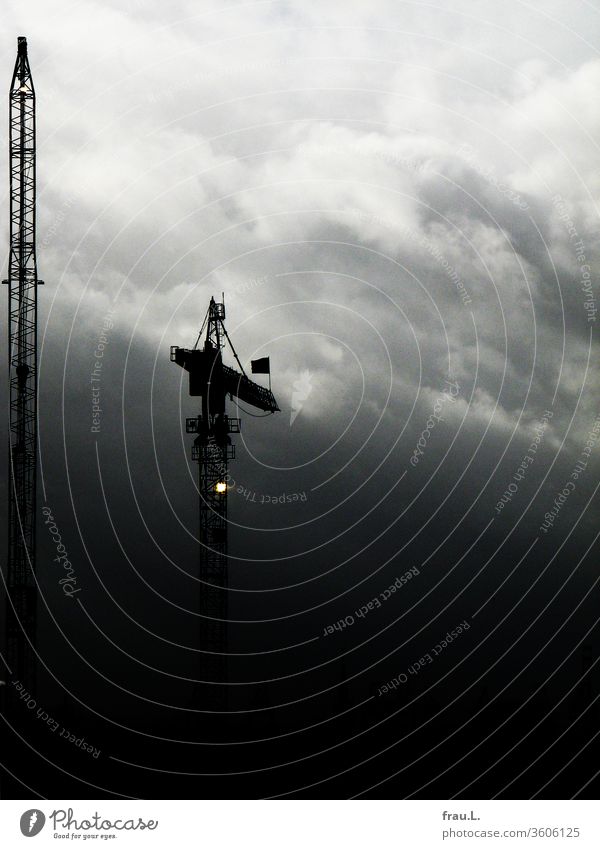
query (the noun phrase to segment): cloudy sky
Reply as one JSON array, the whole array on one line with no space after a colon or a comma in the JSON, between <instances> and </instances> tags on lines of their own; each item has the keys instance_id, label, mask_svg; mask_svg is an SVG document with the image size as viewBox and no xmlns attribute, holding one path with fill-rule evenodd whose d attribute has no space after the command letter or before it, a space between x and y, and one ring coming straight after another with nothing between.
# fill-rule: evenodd
<instances>
[{"instance_id":1,"label":"cloudy sky","mask_svg":"<svg viewBox=\"0 0 600 849\"><path fill-rule=\"evenodd\" d=\"M176 675L184 664L169 642L177 631L193 642L197 504L185 417L196 413L182 374L169 360L169 345L193 346L211 295L225 294L228 329L243 362L269 354L280 414L260 420L244 412L230 495L232 610L239 646L280 654L267 677L297 674L285 697L300 699L347 677L351 701L390 676L372 663L401 641L397 633L380 638L384 619L330 647L313 643L310 658L290 650L362 603L405 569L419 564L424 577L410 599L437 634L493 598L494 623L521 598L529 579L512 570L533 543L535 574L562 562L567 585L549 583L513 631L518 635L557 590L564 619L595 585L589 549L596 532L599 447L583 453L598 416L597 274L600 179L600 7L586 0L517 2L337 2L57 2L6 3L0 43L7 90L19 35L27 35L38 108L38 267L45 286L40 292L40 430L43 503L50 505L72 552L83 589L76 604L61 593L48 548L40 570L48 639L77 646L90 664L80 675L97 694L94 710L126 696L97 681L104 644L81 624L88 620L138 659L157 658ZM90 378L102 343L100 432L93 432ZM542 524L582 456L587 464L548 528ZM61 665L49 656L48 702L61 703ZM514 478L540 428L543 435L524 476ZM325 665L318 683L304 673L316 657ZM0 231L8 229L7 183L0 215ZM359 653L365 634L374 642L368 660ZM265 496L301 495L301 501L269 502ZM187 698L174 689L161 703ZM145 687L141 671L132 706ZM123 684L114 666L102 672ZM420 650L407 648L404 665ZM402 608L384 614L391 624Z\"/></svg>"}]
</instances>

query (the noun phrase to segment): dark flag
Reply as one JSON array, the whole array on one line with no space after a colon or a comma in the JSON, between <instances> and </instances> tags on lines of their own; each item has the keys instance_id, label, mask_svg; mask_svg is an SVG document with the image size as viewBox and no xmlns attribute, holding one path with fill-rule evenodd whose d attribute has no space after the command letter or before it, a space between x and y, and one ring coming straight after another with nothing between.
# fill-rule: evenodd
<instances>
[{"instance_id":1,"label":"dark flag","mask_svg":"<svg viewBox=\"0 0 600 849\"><path fill-rule=\"evenodd\" d=\"M254 374L270 374L270 366L269 357L265 357L255 360L251 360L251 372Z\"/></svg>"}]
</instances>

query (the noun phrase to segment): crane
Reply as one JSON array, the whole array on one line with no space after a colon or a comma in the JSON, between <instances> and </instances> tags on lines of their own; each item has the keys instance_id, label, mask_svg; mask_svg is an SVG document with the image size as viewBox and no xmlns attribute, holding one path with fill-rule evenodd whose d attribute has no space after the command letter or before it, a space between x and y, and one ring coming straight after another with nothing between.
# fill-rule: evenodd
<instances>
[{"instance_id":1,"label":"crane","mask_svg":"<svg viewBox=\"0 0 600 849\"><path fill-rule=\"evenodd\" d=\"M36 136L35 93L28 58L26 37L18 37L17 56L9 92L10 238L8 285L9 325L9 389L10 399L7 602L6 607L7 659L13 678L18 678L33 692L35 680L34 648L36 624L36 484L37 462L37 287L42 283L37 274L36 249Z\"/></svg>"},{"instance_id":2,"label":"crane","mask_svg":"<svg viewBox=\"0 0 600 849\"><path fill-rule=\"evenodd\" d=\"M229 434L240 433L241 420L227 415L225 406L226 396L234 397L267 413L274 413L280 410L271 390L261 386L247 377L225 328L225 305L212 297L194 349L171 346L171 360L189 373L189 395L201 398L201 412L198 416L186 419L186 432L196 434L192 450L192 459L199 463L200 543L200 641L204 658L202 669L207 682L219 684L226 681L228 564L227 559L227 527L228 461L235 458L235 447ZM227 341L241 371L224 364L222 353ZM268 357L252 362L253 371L267 374L270 370ZM226 701L222 687L219 696L211 700L214 705L222 706ZM205 330L203 348L197 347Z\"/></svg>"}]
</instances>

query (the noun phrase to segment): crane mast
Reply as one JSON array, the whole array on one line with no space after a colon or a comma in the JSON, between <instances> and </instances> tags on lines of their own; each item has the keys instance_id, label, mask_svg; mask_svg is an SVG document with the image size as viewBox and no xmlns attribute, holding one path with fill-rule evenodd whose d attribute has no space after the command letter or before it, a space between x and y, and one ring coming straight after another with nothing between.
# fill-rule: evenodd
<instances>
[{"instance_id":1,"label":"crane mast","mask_svg":"<svg viewBox=\"0 0 600 849\"><path fill-rule=\"evenodd\" d=\"M8 278L9 331L9 388L10 398L9 433L8 555L7 584L7 659L13 676L33 688L35 674L34 651L36 620L36 583L35 579L36 533L37 407L37 287L42 281L38 280L35 245L36 237L36 152L35 93L28 59L26 38L19 36L17 55L9 96L10 218L10 248Z\"/></svg>"},{"instance_id":2,"label":"crane mast","mask_svg":"<svg viewBox=\"0 0 600 849\"><path fill-rule=\"evenodd\" d=\"M199 463L200 599L200 642L202 654L202 676L205 683L222 684L226 681L228 564L227 557L227 526L228 462L236 457L230 434L240 432L240 419L227 416L225 406L226 395L234 396L266 412L277 412L279 408L272 392L250 380L245 374L225 328L225 306L212 298L198 338L199 342L206 327L203 347L190 349L172 346L171 360L189 372L189 395L201 397L201 414L186 420L186 432L196 434L192 450L192 459ZM223 364L222 352L227 339L242 372ZM208 701L216 707L222 707L226 700L222 689Z\"/></svg>"}]
</instances>

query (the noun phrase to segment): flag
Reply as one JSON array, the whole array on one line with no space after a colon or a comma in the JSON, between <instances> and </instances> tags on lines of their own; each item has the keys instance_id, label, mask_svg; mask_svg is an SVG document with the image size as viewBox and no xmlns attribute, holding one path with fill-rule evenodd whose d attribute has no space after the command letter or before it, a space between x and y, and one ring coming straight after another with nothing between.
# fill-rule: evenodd
<instances>
[{"instance_id":1,"label":"flag","mask_svg":"<svg viewBox=\"0 0 600 849\"><path fill-rule=\"evenodd\" d=\"M254 374L270 374L270 364L269 357L265 357L255 360L251 360L251 372Z\"/></svg>"}]
</instances>

